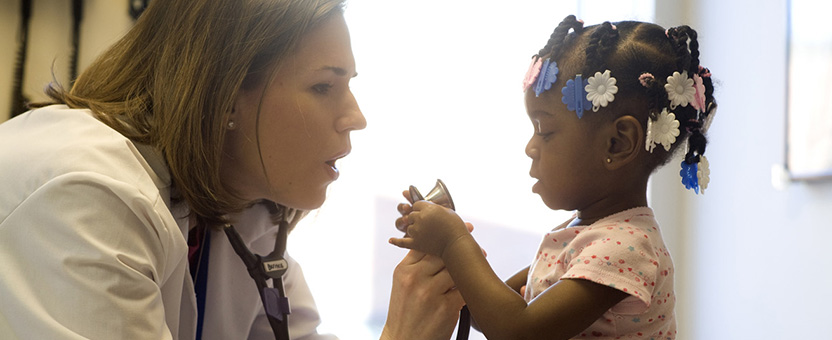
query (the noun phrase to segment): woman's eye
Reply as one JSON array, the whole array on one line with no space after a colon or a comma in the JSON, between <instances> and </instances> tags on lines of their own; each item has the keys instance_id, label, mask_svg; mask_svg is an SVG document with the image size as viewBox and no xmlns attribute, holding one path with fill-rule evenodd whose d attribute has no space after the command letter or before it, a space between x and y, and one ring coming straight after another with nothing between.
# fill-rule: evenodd
<instances>
[{"instance_id":1,"label":"woman's eye","mask_svg":"<svg viewBox=\"0 0 832 340\"><path fill-rule=\"evenodd\" d=\"M334 87L330 84L326 83L320 83L322 84L317 84L313 86L313 88L317 93L322 94L327 94L332 87Z\"/></svg>"}]
</instances>

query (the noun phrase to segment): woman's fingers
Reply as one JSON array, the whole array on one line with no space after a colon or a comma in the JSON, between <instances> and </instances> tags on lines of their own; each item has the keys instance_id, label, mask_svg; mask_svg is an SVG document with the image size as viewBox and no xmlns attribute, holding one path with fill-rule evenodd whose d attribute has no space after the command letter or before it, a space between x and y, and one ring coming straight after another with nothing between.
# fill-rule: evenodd
<instances>
[{"instance_id":1,"label":"woman's fingers","mask_svg":"<svg viewBox=\"0 0 832 340\"><path fill-rule=\"evenodd\" d=\"M410 250L402 260L399 265L406 266L407 266L415 264L421 261L426 255L425 253L418 251L414 250Z\"/></svg>"},{"instance_id":2,"label":"woman's fingers","mask_svg":"<svg viewBox=\"0 0 832 340\"><path fill-rule=\"evenodd\" d=\"M409 190L405 190L402 192L402 196L411 204L414 203L411 198Z\"/></svg>"}]
</instances>

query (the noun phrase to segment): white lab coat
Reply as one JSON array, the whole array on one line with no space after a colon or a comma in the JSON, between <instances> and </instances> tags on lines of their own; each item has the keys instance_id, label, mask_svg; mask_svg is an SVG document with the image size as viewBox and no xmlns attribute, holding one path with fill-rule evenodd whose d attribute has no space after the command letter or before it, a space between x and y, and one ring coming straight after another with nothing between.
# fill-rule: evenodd
<instances>
[{"instance_id":1,"label":"white lab coat","mask_svg":"<svg viewBox=\"0 0 832 340\"><path fill-rule=\"evenodd\" d=\"M55 105L28 112L0 125L0 295L0 339L194 339L196 324L196 306L193 284L188 271L186 235L188 230L187 209L170 209L170 178L164 162L149 148L133 143L96 119L87 110L74 110L62 105ZM212 237L203 339L274 339L254 284L222 232L215 232ZM283 278L291 304L290 333L292 339L336 339L330 335L317 335L316 328L320 322L314 302L299 266L287 255L291 267ZM277 227L271 223L265 208L257 206L238 216L237 229L252 251L263 255L271 251Z\"/></svg>"}]
</instances>

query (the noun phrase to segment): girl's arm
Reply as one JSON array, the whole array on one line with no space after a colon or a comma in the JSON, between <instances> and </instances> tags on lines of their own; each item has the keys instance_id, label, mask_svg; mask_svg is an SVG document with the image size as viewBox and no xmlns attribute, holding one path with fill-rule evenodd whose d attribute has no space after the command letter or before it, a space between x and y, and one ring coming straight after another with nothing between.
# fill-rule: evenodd
<instances>
[{"instance_id":1,"label":"girl's arm","mask_svg":"<svg viewBox=\"0 0 832 340\"><path fill-rule=\"evenodd\" d=\"M521 288L526 285L527 278L530 267L526 267L515 274L507 280L505 282L508 286L518 293L522 298Z\"/></svg>"},{"instance_id":2,"label":"girl's arm","mask_svg":"<svg viewBox=\"0 0 832 340\"><path fill-rule=\"evenodd\" d=\"M628 295L615 289L584 280L561 280L528 304L523 299L510 284L516 285L519 280L516 274L509 283L503 283L494 273L483 256L477 243L470 235L459 239L448 247L442 257L459 290L482 331L490 339L568 339L591 325L607 310Z\"/></svg>"},{"instance_id":3,"label":"girl's arm","mask_svg":"<svg viewBox=\"0 0 832 340\"><path fill-rule=\"evenodd\" d=\"M526 267L515 274L507 280L505 282L508 286L516 292L522 297L523 293L521 292L521 288L525 286L526 281L529 269L529 267ZM482 330L476 322L472 316L471 321L471 326L482 333Z\"/></svg>"},{"instance_id":4,"label":"girl's arm","mask_svg":"<svg viewBox=\"0 0 832 340\"><path fill-rule=\"evenodd\" d=\"M585 329L598 319L603 313L629 295L612 288L581 279L559 281L528 304L518 292L522 285L521 274L515 275L506 284L494 273L483 255L480 247L465 227L463 222L453 211L425 202L416 202L412 213L397 221L397 225L403 225L409 237L389 240L395 245L429 252L440 256L483 333L490 339L567 339Z\"/></svg>"}]
</instances>

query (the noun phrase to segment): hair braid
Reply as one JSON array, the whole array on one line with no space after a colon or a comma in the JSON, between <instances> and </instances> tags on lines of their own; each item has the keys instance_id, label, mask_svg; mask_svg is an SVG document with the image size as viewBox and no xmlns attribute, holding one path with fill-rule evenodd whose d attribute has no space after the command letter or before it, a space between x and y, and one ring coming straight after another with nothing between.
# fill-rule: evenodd
<instances>
[{"instance_id":1,"label":"hair braid","mask_svg":"<svg viewBox=\"0 0 832 340\"><path fill-rule=\"evenodd\" d=\"M576 32L582 31L583 27L583 22L578 20L574 15L569 15L560 22L551 35L545 46L539 51L538 55L542 57L548 53L553 60L560 56L560 47L568 34L570 29L572 29Z\"/></svg>"},{"instance_id":2,"label":"hair braid","mask_svg":"<svg viewBox=\"0 0 832 340\"><path fill-rule=\"evenodd\" d=\"M586 49L586 68L585 73L590 74L594 71L598 71L602 72L607 69L605 58L615 49L618 39L618 30L608 21L601 24L592 34L589 39L588 45Z\"/></svg>"},{"instance_id":3,"label":"hair braid","mask_svg":"<svg viewBox=\"0 0 832 340\"><path fill-rule=\"evenodd\" d=\"M655 120L662 107L666 106L667 98L666 99L667 94L663 87L656 78L651 75L645 78L643 85L646 88L645 93L649 99L648 104L648 119ZM648 74L647 72L642 74Z\"/></svg>"},{"instance_id":4,"label":"hair braid","mask_svg":"<svg viewBox=\"0 0 832 340\"><path fill-rule=\"evenodd\" d=\"M691 60L691 54L688 48L688 36L687 32L683 30L684 25L679 27L672 27L667 30L667 37L671 41L677 60L677 64L676 69L680 72L688 70L690 68Z\"/></svg>"},{"instance_id":5,"label":"hair braid","mask_svg":"<svg viewBox=\"0 0 832 340\"><path fill-rule=\"evenodd\" d=\"M702 78L705 89L704 95L706 100L704 112L700 113L690 107L676 109L680 119L680 127L687 131L687 149L684 159L687 164L698 164L705 152L707 140L703 133L703 123L709 113L713 99L713 84L710 77L701 77L707 70L700 70L699 59L699 46L696 31L688 26L681 26L668 29L668 37L671 41L677 58L677 71L687 71L690 76L698 75Z\"/></svg>"},{"instance_id":6,"label":"hair braid","mask_svg":"<svg viewBox=\"0 0 832 340\"><path fill-rule=\"evenodd\" d=\"M683 32L686 37L686 41L690 56L689 65L687 69L689 74L693 75L698 73L699 69L699 46L697 38L697 32L688 26L680 26L679 31Z\"/></svg>"}]
</instances>

